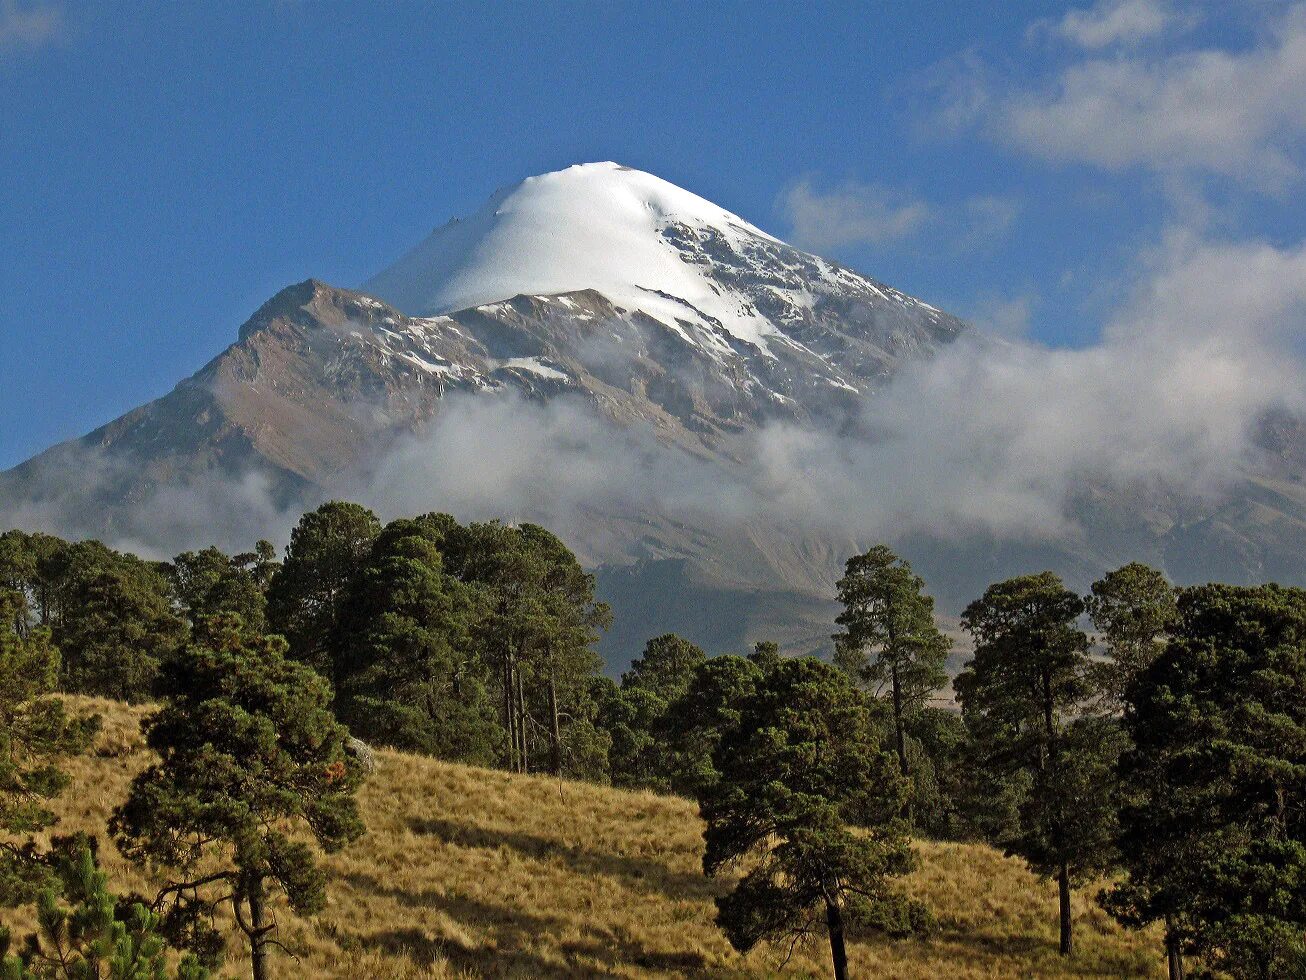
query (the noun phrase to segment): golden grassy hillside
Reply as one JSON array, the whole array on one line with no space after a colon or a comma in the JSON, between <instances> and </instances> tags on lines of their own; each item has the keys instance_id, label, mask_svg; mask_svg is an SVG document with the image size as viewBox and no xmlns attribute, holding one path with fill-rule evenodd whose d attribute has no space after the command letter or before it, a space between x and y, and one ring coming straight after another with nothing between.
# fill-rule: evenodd
<instances>
[{"instance_id":1,"label":"golden grassy hillside","mask_svg":"<svg viewBox=\"0 0 1306 980\"><path fill-rule=\"evenodd\" d=\"M327 862L333 874L329 910L315 920L301 920L281 908L279 937L299 959L274 953L274 974L283 977L421 977L768 976L782 971L779 952L759 949L746 958L734 953L712 924L714 885L700 876L701 826L694 805L680 799L460 766L392 752L379 752L378 770L360 795L369 835ZM1155 936L1122 932L1082 893L1076 907L1078 956L1067 964L1056 955L1055 890L990 848L973 845L921 843L921 865L909 887L932 907L940 926L931 939L856 943L850 948L852 976L897 978L1140 977L1164 975ZM104 715L105 725L94 754L73 762L74 785L60 802L60 833L82 830L103 836L106 818L146 759L137 728L144 710L87 698L76 701ZM101 859L117 892L153 889L106 841ZM820 945L796 953L783 970L787 976L828 976L827 948ZM248 976L248 961L233 935L223 976ZM31 929L30 911L3 915L19 935Z\"/></svg>"}]
</instances>

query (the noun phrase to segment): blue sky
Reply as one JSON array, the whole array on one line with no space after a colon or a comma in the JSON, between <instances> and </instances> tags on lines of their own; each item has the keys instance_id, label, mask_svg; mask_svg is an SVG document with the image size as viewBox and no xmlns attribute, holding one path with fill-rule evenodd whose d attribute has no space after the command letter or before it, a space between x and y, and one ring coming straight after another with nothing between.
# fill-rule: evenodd
<instances>
[{"instance_id":1,"label":"blue sky","mask_svg":"<svg viewBox=\"0 0 1306 980\"><path fill-rule=\"evenodd\" d=\"M705 3L90 3L0 0L0 468L168 391L233 340L240 322L280 287L313 276L344 287L359 284L449 217L475 209L494 188L573 163L607 158L656 173L787 237L980 323L1054 347L1091 347L1177 239L1294 251L1306 233L1300 167L1306 122L1306 13L1293 3L1181 4L1152 0L1101 0L1097 4L912 2L839 4Z\"/></svg>"}]
</instances>

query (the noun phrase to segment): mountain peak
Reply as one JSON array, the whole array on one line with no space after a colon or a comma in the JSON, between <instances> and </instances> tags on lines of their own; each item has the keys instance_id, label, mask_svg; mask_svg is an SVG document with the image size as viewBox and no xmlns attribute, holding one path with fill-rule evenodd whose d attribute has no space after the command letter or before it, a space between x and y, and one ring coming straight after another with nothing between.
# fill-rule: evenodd
<instances>
[{"instance_id":1,"label":"mountain peak","mask_svg":"<svg viewBox=\"0 0 1306 980\"><path fill-rule=\"evenodd\" d=\"M532 177L495 194L472 216L443 226L392 266L361 287L412 316L442 314L503 300L518 294L554 295L593 288L627 311L641 311L675 329L680 322L707 324L760 347L777 329L748 302L722 288L709 274L714 254L687 254L706 242L719 254L743 255L761 246L784 244L738 216L693 193L653 175L609 161L583 164Z\"/></svg>"}]
</instances>

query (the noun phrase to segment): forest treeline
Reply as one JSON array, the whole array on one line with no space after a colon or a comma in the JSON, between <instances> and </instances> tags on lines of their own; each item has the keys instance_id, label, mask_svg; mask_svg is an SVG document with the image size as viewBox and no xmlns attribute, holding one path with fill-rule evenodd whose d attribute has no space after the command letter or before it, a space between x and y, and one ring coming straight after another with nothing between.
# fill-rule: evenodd
<instances>
[{"instance_id":1,"label":"forest treeline","mask_svg":"<svg viewBox=\"0 0 1306 980\"><path fill-rule=\"evenodd\" d=\"M869 932L906 937L932 929L931 913L894 884L913 867L912 836L991 842L1059 885L1060 952L1074 956L1071 891L1090 886L1105 910L1129 928L1159 924L1171 976L1302 977L1306 962L1306 591L1274 585L1177 587L1141 563L1110 572L1081 597L1049 571L992 584L961 617L975 650L949 691L950 639L938 629L926 583L886 546L850 558L839 584L834 661L783 657L773 642L714 657L674 633L652 638L618 683L604 676L595 645L612 618L572 551L542 526L460 522L441 513L383 523L361 505L335 501L302 516L282 556L266 541L238 556L210 548L156 563L101 545L15 531L0 535L0 764L0 902L38 902L40 931L3 960L0 977L165 976L168 964L189 980L217 967L223 942L213 910L228 907L261 979L275 944L275 902L308 916L322 907L327 884L314 853L346 846L364 833L353 795L367 775L369 742L467 763L681 794L697 800L706 823L703 871L735 882L718 901L718 923L737 950L822 935L836 976L847 976L845 938ZM144 726L159 760L141 774L106 830L124 855L159 873L157 894L114 897L95 866L95 840L32 837L54 824L48 802L66 786L57 759L87 748L96 722L66 712L60 691L159 704Z\"/></svg>"}]
</instances>

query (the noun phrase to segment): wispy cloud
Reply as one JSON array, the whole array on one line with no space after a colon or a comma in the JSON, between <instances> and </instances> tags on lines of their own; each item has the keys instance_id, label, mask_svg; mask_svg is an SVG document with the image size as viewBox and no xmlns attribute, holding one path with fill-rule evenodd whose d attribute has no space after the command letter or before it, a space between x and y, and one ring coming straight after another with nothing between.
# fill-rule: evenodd
<instances>
[{"instance_id":1,"label":"wispy cloud","mask_svg":"<svg viewBox=\"0 0 1306 980\"><path fill-rule=\"evenodd\" d=\"M1059 19L1048 19L1035 22L1028 33L1033 36L1049 35L1064 40L1084 49L1097 50L1116 44L1136 44L1155 37L1191 21L1191 17L1178 15L1170 3L1159 0L1100 0L1090 8L1071 10Z\"/></svg>"},{"instance_id":2,"label":"wispy cloud","mask_svg":"<svg viewBox=\"0 0 1306 980\"><path fill-rule=\"evenodd\" d=\"M35 50L54 42L59 38L64 26L64 14L61 6L44 3L21 4L18 0L0 0L0 53L10 50L20 49Z\"/></svg>"},{"instance_id":3,"label":"wispy cloud","mask_svg":"<svg viewBox=\"0 0 1306 980\"><path fill-rule=\"evenodd\" d=\"M781 194L780 208L790 223L795 244L819 252L855 244L883 245L908 237L920 229L930 216L930 207L923 201L883 185L848 181L825 190L818 189L811 178L803 177Z\"/></svg>"},{"instance_id":4,"label":"wispy cloud","mask_svg":"<svg viewBox=\"0 0 1306 980\"><path fill-rule=\"evenodd\" d=\"M1032 156L1055 162L1082 162L1116 172L1138 167L1161 175L1190 174L1223 177L1245 186L1278 191L1300 175L1306 128L1306 4L1295 4L1263 15L1255 42L1243 48L1208 47L1176 50L1173 43L1123 51L1082 54L1059 65L1048 78L1033 81L1003 77L973 51L952 61L934 119L956 129L975 126L995 139ZM1056 28L1090 50L1133 37L1175 35L1181 24L1145 4L1099 7L1062 20Z\"/></svg>"},{"instance_id":5,"label":"wispy cloud","mask_svg":"<svg viewBox=\"0 0 1306 980\"><path fill-rule=\"evenodd\" d=\"M1013 197L1000 195L977 195L955 206L944 207L902 190L882 184L847 181L822 189L810 175L792 183L779 197L778 208L791 227L789 238L797 245L820 254L852 245L888 246L931 232L960 246L971 246L1004 236L1019 214L1019 204Z\"/></svg>"}]
</instances>

